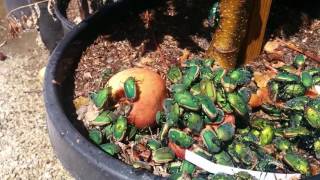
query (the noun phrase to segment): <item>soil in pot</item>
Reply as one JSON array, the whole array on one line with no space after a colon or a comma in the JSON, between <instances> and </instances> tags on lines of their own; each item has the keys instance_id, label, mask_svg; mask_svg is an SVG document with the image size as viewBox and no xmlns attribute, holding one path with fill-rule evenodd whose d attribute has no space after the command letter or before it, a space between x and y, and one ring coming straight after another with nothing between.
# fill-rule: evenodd
<instances>
[{"instance_id":1,"label":"soil in pot","mask_svg":"<svg viewBox=\"0 0 320 180\"><path fill-rule=\"evenodd\" d=\"M150 10L112 26L113 30L100 36L83 54L76 70L75 79L75 92L74 101L78 116L88 129L90 140L109 154L136 168L142 168L152 171L155 175L187 178L193 177L216 178L221 175L214 175L197 168L187 161L177 158L179 150L188 148L204 157L220 164L254 170L285 173L297 172L307 176L319 174L319 156L318 147L320 143L319 136L319 100L316 86L320 75L319 64L310 57L303 55L307 50L318 52L320 32L316 28L319 24L319 20L310 20L310 24L306 24L294 35L280 41L273 41L271 47L277 46L277 49L269 48L253 64L227 72L217 66L210 60L203 58L212 35L206 18L212 2L203 1L199 2L168 1L158 8ZM131 109L127 110L136 100L130 100L127 95L123 101L104 103L107 99L108 87L107 83L114 74L132 67L149 69L160 74L166 83L168 99L164 100L164 110L157 112L157 125L150 128L138 129L126 122ZM288 41L292 42L301 52L287 45ZM139 87L139 81L133 80L133 87Z\"/></svg>"}]
</instances>

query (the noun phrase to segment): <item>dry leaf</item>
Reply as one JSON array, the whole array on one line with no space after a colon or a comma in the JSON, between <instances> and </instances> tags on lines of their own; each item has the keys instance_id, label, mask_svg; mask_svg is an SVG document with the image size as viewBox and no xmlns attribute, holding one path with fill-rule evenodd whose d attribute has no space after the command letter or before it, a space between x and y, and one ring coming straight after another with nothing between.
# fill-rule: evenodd
<instances>
[{"instance_id":1,"label":"dry leaf","mask_svg":"<svg viewBox=\"0 0 320 180\"><path fill-rule=\"evenodd\" d=\"M265 103L270 102L271 102L270 98L269 97L268 89L265 87L263 88L261 88L257 90L256 94L252 94L249 102L249 106L253 108L258 107Z\"/></svg>"},{"instance_id":2,"label":"dry leaf","mask_svg":"<svg viewBox=\"0 0 320 180\"><path fill-rule=\"evenodd\" d=\"M282 51L278 50L281 46L281 43L279 41L275 40L271 41L269 41L265 44L264 48L263 48L266 53L271 54L275 54L279 56L283 56L284 55Z\"/></svg>"},{"instance_id":3,"label":"dry leaf","mask_svg":"<svg viewBox=\"0 0 320 180\"><path fill-rule=\"evenodd\" d=\"M81 106L88 106L89 104L89 98L81 96L73 100L74 105L77 111Z\"/></svg>"},{"instance_id":4,"label":"dry leaf","mask_svg":"<svg viewBox=\"0 0 320 180\"><path fill-rule=\"evenodd\" d=\"M254 80L259 88L263 88L267 87L267 85L268 81L276 76L276 74L275 73L271 71L266 71L264 74L260 72L255 71L257 72L254 72L253 77L254 75Z\"/></svg>"},{"instance_id":5,"label":"dry leaf","mask_svg":"<svg viewBox=\"0 0 320 180\"><path fill-rule=\"evenodd\" d=\"M90 122L96 119L96 118L99 114L99 111L93 103L89 103L89 105L87 107L87 111L84 117L84 121L86 122Z\"/></svg>"},{"instance_id":6,"label":"dry leaf","mask_svg":"<svg viewBox=\"0 0 320 180\"><path fill-rule=\"evenodd\" d=\"M190 54L190 51L186 49L184 49L182 53L182 54L178 59L181 65L183 65L185 61L189 58Z\"/></svg>"}]
</instances>

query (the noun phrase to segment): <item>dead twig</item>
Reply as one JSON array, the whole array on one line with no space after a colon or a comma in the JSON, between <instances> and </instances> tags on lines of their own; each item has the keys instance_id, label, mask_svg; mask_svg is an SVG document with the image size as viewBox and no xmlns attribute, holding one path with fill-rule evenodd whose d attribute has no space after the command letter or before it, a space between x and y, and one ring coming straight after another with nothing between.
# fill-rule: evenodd
<instances>
[{"instance_id":1,"label":"dead twig","mask_svg":"<svg viewBox=\"0 0 320 180\"><path fill-rule=\"evenodd\" d=\"M7 40L6 40L1 43L0 44L0 48L4 46L7 42Z\"/></svg>"},{"instance_id":2,"label":"dead twig","mask_svg":"<svg viewBox=\"0 0 320 180\"><path fill-rule=\"evenodd\" d=\"M315 61L318 61L316 62L320 63L320 56L319 56L313 52L307 50L303 50L301 49L291 42L287 42L280 39L278 39L276 40L284 46L292 50L300 53Z\"/></svg>"}]
</instances>

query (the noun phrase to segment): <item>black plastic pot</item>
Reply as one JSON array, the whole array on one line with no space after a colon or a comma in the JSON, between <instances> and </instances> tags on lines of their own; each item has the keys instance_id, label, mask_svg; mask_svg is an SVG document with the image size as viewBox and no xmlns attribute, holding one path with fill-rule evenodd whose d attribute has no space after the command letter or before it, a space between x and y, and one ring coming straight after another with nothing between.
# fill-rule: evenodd
<instances>
[{"instance_id":1,"label":"black plastic pot","mask_svg":"<svg viewBox=\"0 0 320 180\"><path fill-rule=\"evenodd\" d=\"M126 0L104 8L99 12L78 25L69 33L65 37L58 45L53 52L48 63L45 78L44 96L47 115L47 123L49 132L49 136L55 152L58 157L66 169L77 179L161 179L148 172L135 169L114 158L107 155L97 147L87 140L87 134L80 122L76 118L72 98L74 86L73 74L82 53L88 45L94 41L101 32L105 32L108 28L107 24L115 23L129 17L131 12L136 13L148 7L155 5L156 0Z\"/></svg>"},{"instance_id":2,"label":"black plastic pot","mask_svg":"<svg viewBox=\"0 0 320 180\"><path fill-rule=\"evenodd\" d=\"M88 140L86 131L82 124L76 118L74 107L72 102L74 89L74 72L80 59L82 53L102 32L108 32L110 25L118 22L125 18L130 18L131 15L140 12L149 7L155 6L161 0L125 0L104 8L96 14L80 23L69 33L65 37L58 45L51 55L46 71L44 93L45 104L47 113L47 123L49 132L49 136L55 152L58 157L66 169L77 179L91 179L89 180L99 179L162 179L146 171L135 169L114 158L107 155L92 143ZM320 179L320 175L308 178L312 180Z\"/></svg>"},{"instance_id":3,"label":"black plastic pot","mask_svg":"<svg viewBox=\"0 0 320 180\"><path fill-rule=\"evenodd\" d=\"M68 20L66 15L66 11L68 7L69 1L71 0L56 0L56 2L54 8L56 16L59 20L60 21L63 28L63 30L65 34L72 30L75 26L76 24Z\"/></svg>"}]
</instances>

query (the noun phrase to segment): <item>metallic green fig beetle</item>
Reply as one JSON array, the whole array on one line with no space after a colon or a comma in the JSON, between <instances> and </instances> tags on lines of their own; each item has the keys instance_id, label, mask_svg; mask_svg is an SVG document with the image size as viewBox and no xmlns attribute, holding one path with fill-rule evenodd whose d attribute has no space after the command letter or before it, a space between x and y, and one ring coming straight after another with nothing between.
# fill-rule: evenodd
<instances>
[{"instance_id":1,"label":"metallic green fig beetle","mask_svg":"<svg viewBox=\"0 0 320 180\"><path fill-rule=\"evenodd\" d=\"M170 140L176 144L184 148L186 148L190 147L193 143L192 137L188 135L184 132L177 129L171 128L168 133L168 136L169 140Z\"/></svg>"},{"instance_id":2,"label":"metallic green fig beetle","mask_svg":"<svg viewBox=\"0 0 320 180\"><path fill-rule=\"evenodd\" d=\"M228 141L232 139L233 139L235 132L235 127L230 123L224 123L222 124L217 128L216 133L218 137L221 141Z\"/></svg>"},{"instance_id":3,"label":"metallic green fig beetle","mask_svg":"<svg viewBox=\"0 0 320 180\"><path fill-rule=\"evenodd\" d=\"M103 111L105 112L103 112L99 115L97 116L95 120L90 123L97 126L102 126L107 125L113 122L114 120L115 122L116 116L112 113L114 112Z\"/></svg>"},{"instance_id":4,"label":"metallic green fig beetle","mask_svg":"<svg viewBox=\"0 0 320 180\"><path fill-rule=\"evenodd\" d=\"M188 161L187 160L183 160L182 164L180 168L180 171L183 172L190 174L190 175L195 172L196 168L196 166Z\"/></svg>"},{"instance_id":5,"label":"metallic green fig beetle","mask_svg":"<svg viewBox=\"0 0 320 180\"><path fill-rule=\"evenodd\" d=\"M185 172L176 172L178 173L171 174L168 179L171 180L191 180L191 178L189 174Z\"/></svg>"},{"instance_id":6,"label":"metallic green fig beetle","mask_svg":"<svg viewBox=\"0 0 320 180\"><path fill-rule=\"evenodd\" d=\"M119 153L120 151L120 147L118 145L111 143L107 143L105 144L101 144L100 147L101 149L110 155L113 156Z\"/></svg>"},{"instance_id":7,"label":"metallic green fig beetle","mask_svg":"<svg viewBox=\"0 0 320 180\"><path fill-rule=\"evenodd\" d=\"M279 95L280 87L279 83L273 80L270 80L267 85L268 87L269 92L270 92L269 94L270 98L272 101L276 101Z\"/></svg>"},{"instance_id":8,"label":"metallic green fig beetle","mask_svg":"<svg viewBox=\"0 0 320 180\"><path fill-rule=\"evenodd\" d=\"M308 161L303 157L296 154L291 153L287 153L284 157L284 162L290 166L290 167L296 171L297 171L302 174L309 175L310 175L310 169Z\"/></svg>"},{"instance_id":9,"label":"metallic green fig beetle","mask_svg":"<svg viewBox=\"0 0 320 180\"><path fill-rule=\"evenodd\" d=\"M127 127L127 119L125 117L121 116L119 116L114 125L113 130L113 138L117 141L121 141L124 137L126 133Z\"/></svg>"},{"instance_id":10,"label":"metallic green fig beetle","mask_svg":"<svg viewBox=\"0 0 320 180\"><path fill-rule=\"evenodd\" d=\"M214 102L216 99L216 90L213 82L209 80L208 80L205 79L200 81L200 88L201 94L208 97Z\"/></svg>"},{"instance_id":11,"label":"metallic green fig beetle","mask_svg":"<svg viewBox=\"0 0 320 180\"><path fill-rule=\"evenodd\" d=\"M194 96L201 94L200 83L197 83L193 85L190 89L190 93Z\"/></svg>"},{"instance_id":12,"label":"metallic green fig beetle","mask_svg":"<svg viewBox=\"0 0 320 180\"><path fill-rule=\"evenodd\" d=\"M242 96L241 96L237 93L228 93L227 95L227 99L230 104L235 111L237 113L242 116L246 116L247 115L249 111L248 112L248 107L247 103L243 100Z\"/></svg>"},{"instance_id":13,"label":"metallic green fig beetle","mask_svg":"<svg viewBox=\"0 0 320 180\"><path fill-rule=\"evenodd\" d=\"M167 75L168 79L173 83L175 83L179 82L182 78L182 73L179 67L174 66L170 68Z\"/></svg>"},{"instance_id":14,"label":"metallic green fig beetle","mask_svg":"<svg viewBox=\"0 0 320 180\"><path fill-rule=\"evenodd\" d=\"M202 60L200 59L195 59L197 58L193 59L190 59L184 62L183 66L185 67L189 67L196 66L201 67L202 65Z\"/></svg>"},{"instance_id":15,"label":"metallic green fig beetle","mask_svg":"<svg viewBox=\"0 0 320 180\"><path fill-rule=\"evenodd\" d=\"M233 167L234 165L232 159L230 155L224 151L220 151L222 152L213 155L213 158L215 162L222 165L231 166Z\"/></svg>"},{"instance_id":16,"label":"metallic green fig beetle","mask_svg":"<svg viewBox=\"0 0 320 180\"><path fill-rule=\"evenodd\" d=\"M219 68L215 70L214 73L214 77L213 82L214 80L215 85L221 84L222 79L226 74L227 72L228 71L222 68Z\"/></svg>"},{"instance_id":17,"label":"metallic green fig beetle","mask_svg":"<svg viewBox=\"0 0 320 180\"><path fill-rule=\"evenodd\" d=\"M271 126L267 126L263 128L260 135L260 140L259 144L263 146L271 143L273 139L274 135L274 132L272 127Z\"/></svg>"},{"instance_id":18,"label":"metallic green fig beetle","mask_svg":"<svg viewBox=\"0 0 320 180\"><path fill-rule=\"evenodd\" d=\"M199 155L204 158L208 160L210 160L212 158L212 154L211 154L205 150L197 146L194 147L192 151L198 155Z\"/></svg>"},{"instance_id":19,"label":"metallic green fig beetle","mask_svg":"<svg viewBox=\"0 0 320 180\"><path fill-rule=\"evenodd\" d=\"M315 85L320 85L320 76L314 76L312 80L312 84Z\"/></svg>"},{"instance_id":20,"label":"metallic green fig beetle","mask_svg":"<svg viewBox=\"0 0 320 180\"><path fill-rule=\"evenodd\" d=\"M203 127L204 123L200 115L196 113L192 112L188 113L186 113L184 114L184 118L186 122L188 128L190 128L193 132L197 133L201 133L200 132Z\"/></svg>"},{"instance_id":21,"label":"metallic green fig beetle","mask_svg":"<svg viewBox=\"0 0 320 180\"><path fill-rule=\"evenodd\" d=\"M196 97L199 99L199 104L201 105L202 111L206 114L208 118L212 120L216 118L218 114L217 107L216 109L215 105L211 99L207 96L200 96L202 95Z\"/></svg>"},{"instance_id":22,"label":"metallic green fig beetle","mask_svg":"<svg viewBox=\"0 0 320 180\"><path fill-rule=\"evenodd\" d=\"M285 85L283 89L279 95L280 98L284 100L288 100L295 97L302 96L305 94L306 88L301 84L289 84Z\"/></svg>"},{"instance_id":23,"label":"metallic green fig beetle","mask_svg":"<svg viewBox=\"0 0 320 180\"><path fill-rule=\"evenodd\" d=\"M165 113L166 121L170 127L174 126L178 122L180 114L180 109L178 104L176 103L174 103L171 107L171 109L169 110L170 111Z\"/></svg>"},{"instance_id":24,"label":"metallic green fig beetle","mask_svg":"<svg viewBox=\"0 0 320 180\"><path fill-rule=\"evenodd\" d=\"M200 77L201 79L205 79L212 80L214 78L214 74L211 68L207 66L203 67L201 67L200 70Z\"/></svg>"},{"instance_id":25,"label":"metallic green fig beetle","mask_svg":"<svg viewBox=\"0 0 320 180\"><path fill-rule=\"evenodd\" d=\"M192 84L192 82L196 80L198 77L200 73L200 68L197 66L192 66L188 68L187 68L184 76L183 77L182 81L185 86L188 87Z\"/></svg>"},{"instance_id":26,"label":"metallic green fig beetle","mask_svg":"<svg viewBox=\"0 0 320 180\"><path fill-rule=\"evenodd\" d=\"M299 96L301 97L296 97L287 101L285 104L286 108L290 109L288 110L297 111L304 111L306 105L309 101L309 98L305 96Z\"/></svg>"},{"instance_id":27,"label":"metallic green fig beetle","mask_svg":"<svg viewBox=\"0 0 320 180\"><path fill-rule=\"evenodd\" d=\"M89 132L89 137L94 143L98 145L101 144L103 139L102 134L99 130L95 129L91 130Z\"/></svg>"},{"instance_id":28,"label":"metallic green fig beetle","mask_svg":"<svg viewBox=\"0 0 320 180\"><path fill-rule=\"evenodd\" d=\"M305 107L304 115L309 124L313 127L319 129L320 127L320 101L319 99L315 99L315 100L309 102L306 108Z\"/></svg>"},{"instance_id":29,"label":"metallic green fig beetle","mask_svg":"<svg viewBox=\"0 0 320 180\"><path fill-rule=\"evenodd\" d=\"M288 141L288 140L280 138L276 138L274 141L276 148L280 151L284 151L284 152L291 149L292 144Z\"/></svg>"},{"instance_id":30,"label":"metallic green fig beetle","mask_svg":"<svg viewBox=\"0 0 320 180\"><path fill-rule=\"evenodd\" d=\"M228 73L229 76L232 80L234 82L238 85L243 85L249 82L250 82L250 81L252 77L251 72L247 70L242 68L238 68L233 70Z\"/></svg>"},{"instance_id":31,"label":"metallic green fig beetle","mask_svg":"<svg viewBox=\"0 0 320 180\"><path fill-rule=\"evenodd\" d=\"M246 87L241 87L243 88L240 88L238 92L246 103L248 103L251 97L252 92L251 91L250 89Z\"/></svg>"},{"instance_id":32,"label":"metallic green fig beetle","mask_svg":"<svg viewBox=\"0 0 320 180\"><path fill-rule=\"evenodd\" d=\"M211 153L216 153L220 151L221 150L220 145L221 147L221 142L218 137L217 135L211 128L207 127L201 131L201 138L208 151Z\"/></svg>"},{"instance_id":33,"label":"metallic green fig beetle","mask_svg":"<svg viewBox=\"0 0 320 180\"><path fill-rule=\"evenodd\" d=\"M110 88L106 88L99 90L100 91L94 93L90 93L90 95L89 95L91 100L92 100L96 107L100 109L101 108L105 105L108 100L108 99L111 94Z\"/></svg>"},{"instance_id":34,"label":"metallic green fig beetle","mask_svg":"<svg viewBox=\"0 0 320 180\"><path fill-rule=\"evenodd\" d=\"M231 175L220 173L217 174L213 174L215 175L212 174L211 173L208 177L209 180L237 180Z\"/></svg>"},{"instance_id":35,"label":"metallic green fig beetle","mask_svg":"<svg viewBox=\"0 0 320 180\"><path fill-rule=\"evenodd\" d=\"M174 152L168 147L163 147L161 148L160 148L154 151L152 155L152 160L156 162L157 163L167 163L173 160L174 160L175 156Z\"/></svg>"},{"instance_id":36,"label":"metallic green fig beetle","mask_svg":"<svg viewBox=\"0 0 320 180\"><path fill-rule=\"evenodd\" d=\"M291 73L281 72L279 73L278 73L274 79L275 80L281 82L290 82L294 83L295 82L299 82L299 76L296 75Z\"/></svg>"},{"instance_id":37,"label":"metallic green fig beetle","mask_svg":"<svg viewBox=\"0 0 320 180\"><path fill-rule=\"evenodd\" d=\"M268 126L271 126L271 122L265 119L261 118L256 118L250 121L250 125L254 128L259 129L257 130L261 130Z\"/></svg>"},{"instance_id":38,"label":"metallic green fig beetle","mask_svg":"<svg viewBox=\"0 0 320 180\"><path fill-rule=\"evenodd\" d=\"M134 77L129 77L125 80L124 85L124 91L125 95L128 100L133 101L137 98L137 90L136 81Z\"/></svg>"},{"instance_id":39,"label":"metallic green fig beetle","mask_svg":"<svg viewBox=\"0 0 320 180\"><path fill-rule=\"evenodd\" d=\"M184 84L174 84L170 86L170 91L174 93L178 93L181 92L186 91L186 88ZM199 88L200 90L200 87Z\"/></svg>"},{"instance_id":40,"label":"metallic green fig beetle","mask_svg":"<svg viewBox=\"0 0 320 180\"><path fill-rule=\"evenodd\" d=\"M113 126L114 125L111 124L107 125L107 126L103 128L102 132L104 135L106 139L110 139L111 135L112 137L113 131Z\"/></svg>"},{"instance_id":41,"label":"metallic green fig beetle","mask_svg":"<svg viewBox=\"0 0 320 180\"><path fill-rule=\"evenodd\" d=\"M128 131L127 136L128 140L130 140L134 138L138 130L134 125L129 125L128 128L127 133Z\"/></svg>"},{"instance_id":42,"label":"metallic green fig beetle","mask_svg":"<svg viewBox=\"0 0 320 180\"><path fill-rule=\"evenodd\" d=\"M294 59L293 63L295 67L300 68L298 67L303 67L305 63L305 59L306 59L304 55L300 54L298 55L294 58Z\"/></svg>"},{"instance_id":43,"label":"metallic green fig beetle","mask_svg":"<svg viewBox=\"0 0 320 180\"><path fill-rule=\"evenodd\" d=\"M254 152L248 147L245 144L241 143L235 143L234 145L234 149L237 155L243 163L249 166L256 164L258 159L256 153Z\"/></svg>"},{"instance_id":44,"label":"metallic green fig beetle","mask_svg":"<svg viewBox=\"0 0 320 180\"><path fill-rule=\"evenodd\" d=\"M192 110L196 111L200 109L200 107L195 97L191 95L188 91L183 91L185 92L175 93L174 96L174 100L181 106L190 110Z\"/></svg>"},{"instance_id":45,"label":"metallic green fig beetle","mask_svg":"<svg viewBox=\"0 0 320 180\"><path fill-rule=\"evenodd\" d=\"M217 97L216 99L217 103L224 112L228 113L232 113L233 111L233 110L230 104L227 100L226 94L223 88L218 88L217 91Z\"/></svg>"},{"instance_id":46,"label":"metallic green fig beetle","mask_svg":"<svg viewBox=\"0 0 320 180\"><path fill-rule=\"evenodd\" d=\"M307 88L311 87L313 84L313 80L312 76L307 72L305 71L301 73L301 81L303 85Z\"/></svg>"},{"instance_id":47,"label":"metallic green fig beetle","mask_svg":"<svg viewBox=\"0 0 320 180\"><path fill-rule=\"evenodd\" d=\"M169 164L168 171L170 174L174 174L180 172L180 168L182 163L179 161L174 161L176 162L172 162Z\"/></svg>"},{"instance_id":48,"label":"metallic green fig beetle","mask_svg":"<svg viewBox=\"0 0 320 180\"><path fill-rule=\"evenodd\" d=\"M247 172L243 171L241 171L235 174L234 175L236 179L237 180L258 180L256 178L251 175Z\"/></svg>"},{"instance_id":49,"label":"metallic green fig beetle","mask_svg":"<svg viewBox=\"0 0 320 180\"><path fill-rule=\"evenodd\" d=\"M212 59L203 59L202 62L203 66L210 67L212 67L215 61Z\"/></svg>"},{"instance_id":50,"label":"metallic green fig beetle","mask_svg":"<svg viewBox=\"0 0 320 180\"><path fill-rule=\"evenodd\" d=\"M292 127L286 128L283 130L282 131L284 137L288 138L292 138L300 136L305 136L310 134L310 131L306 128L301 126L299 127Z\"/></svg>"},{"instance_id":51,"label":"metallic green fig beetle","mask_svg":"<svg viewBox=\"0 0 320 180\"><path fill-rule=\"evenodd\" d=\"M223 87L226 92L232 92L236 89L237 85L236 81L234 81L230 76L226 75L225 75L222 79L221 83Z\"/></svg>"},{"instance_id":52,"label":"metallic green fig beetle","mask_svg":"<svg viewBox=\"0 0 320 180\"><path fill-rule=\"evenodd\" d=\"M224 111L218 108L217 109L217 115L214 121L215 124L219 124L223 122L225 114L224 115Z\"/></svg>"},{"instance_id":53,"label":"metallic green fig beetle","mask_svg":"<svg viewBox=\"0 0 320 180\"><path fill-rule=\"evenodd\" d=\"M269 104L264 104L262 105L261 106L262 110L269 115L277 117L281 117L282 113L281 109L276 107L276 106Z\"/></svg>"},{"instance_id":54,"label":"metallic green fig beetle","mask_svg":"<svg viewBox=\"0 0 320 180\"><path fill-rule=\"evenodd\" d=\"M150 149L154 151L155 150L159 149L161 147L161 143L158 141L154 139L148 139L147 144L147 145L149 148Z\"/></svg>"},{"instance_id":55,"label":"metallic green fig beetle","mask_svg":"<svg viewBox=\"0 0 320 180\"><path fill-rule=\"evenodd\" d=\"M306 71L312 76L319 75L320 73L320 68L318 67L313 67L315 68L311 68Z\"/></svg>"}]
</instances>

